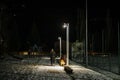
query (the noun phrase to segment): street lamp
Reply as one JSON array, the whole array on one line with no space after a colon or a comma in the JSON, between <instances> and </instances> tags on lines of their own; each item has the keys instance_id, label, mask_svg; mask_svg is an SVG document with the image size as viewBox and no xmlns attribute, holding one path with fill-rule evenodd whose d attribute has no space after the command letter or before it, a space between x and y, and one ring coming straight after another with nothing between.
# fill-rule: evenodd
<instances>
[{"instance_id":1,"label":"street lamp","mask_svg":"<svg viewBox=\"0 0 120 80\"><path fill-rule=\"evenodd\" d=\"M61 57L61 37L58 37L58 38L60 41L60 59Z\"/></svg>"},{"instance_id":2,"label":"street lamp","mask_svg":"<svg viewBox=\"0 0 120 80\"><path fill-rule=\"evenodd\" d=\"M66 53L67 53L66 58L67 62L66 60L66 65L69 65L69 23L64 23L63 27L66 28L67 28L66 31L67 35L66 33L66 48L67 46L66 50L67 48Z\"/></svg>"}]
</instances>

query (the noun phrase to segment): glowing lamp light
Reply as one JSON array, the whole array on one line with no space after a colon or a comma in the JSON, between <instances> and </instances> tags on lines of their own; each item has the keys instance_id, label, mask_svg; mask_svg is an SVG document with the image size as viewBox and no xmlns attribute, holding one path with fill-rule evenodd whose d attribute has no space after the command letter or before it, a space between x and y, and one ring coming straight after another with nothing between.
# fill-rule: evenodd
<instances>
[{"instance_id":1,"label":"glowing lamp light","mask_svg":"<svg viewBox=\"0 0 120 80\"><path fill-rule=\"evenodd\" d=\"M63 26L63 28L65 28L69 26L69 24L68 23L64 23Z\"/></svg>"}]
</instances>

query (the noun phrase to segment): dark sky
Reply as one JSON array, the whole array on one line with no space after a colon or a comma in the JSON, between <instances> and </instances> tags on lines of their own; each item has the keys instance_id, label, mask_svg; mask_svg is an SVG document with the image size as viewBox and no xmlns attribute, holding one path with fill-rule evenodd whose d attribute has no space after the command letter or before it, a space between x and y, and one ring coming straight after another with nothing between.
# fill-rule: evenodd
<instances>
[{"instance_id":1,"label":"dark sky","mask_svg":"<svg viewBox=\"0 0 120 80\"><path fill-rule=\"evenodd\" d=\"M34 33L35 37L37 33L37 38L38 36L41 42L42 43L46 43L52 45L54 45L54 42L57 41L59 36L62 36L62 39L66 39L65 35L66 36L65 32L66 30L62 28L63 23L65 22L69 22L70 24L70 41L74 41L75 39L75 32L74 27L71 27L71 25L75 24L75 20L76 16L77 5L74 5L73 1L65 2L58 1L54 2L46 1L48 2L41 2L37 0L29 0L31 1L23 0L4 0L3 3L6 4L9 10L9 13L12 13L14 16L15 22L17 23L19 31L19 34L22 42L25 43L30 40L32 41L33 39L33 37L31 37ZM80 5L83 6L83 5L84 4ZM34 43L36 43L35 40ZM33 30L33 34L32 32ZM34 27L36 28L33 28Z\"/></svg>"},{"instance_id":2,"label":"dark sky","mask_svg":"<svg viewBox=\"0 0 120 80\"><path fill-rule=\"evenodd\" d=\"M65 31L62 27L62 24L65 22L69 22L70 24L70 41L72 42L76 40L75 29L76 22L77 8L80 8L85 9L85 0L81 0L75 1L71 0L67 1L57 1L59 0L53 1L48 1L30 0L3 0L2 2L6 4L10 10L10 11L14 16L19 28L19 32L21 36L21 38L25 38L23 39L25 42L30 39L28 39L28 38L31 33L32 30L30 29L33 29L33 26L36 26L37 31L38 30L37 34L38 33L40 37L40 39L44 44L44 42L52 44L56 41L57 41L58 36L62 36L65 41ZM88 0L88 10L89 18L91 18L105 16L106 9L109 8L113 17L117 18L119 13L118 13L119 8L117 2L101 0Z\"/></svg>"}]
</instances>

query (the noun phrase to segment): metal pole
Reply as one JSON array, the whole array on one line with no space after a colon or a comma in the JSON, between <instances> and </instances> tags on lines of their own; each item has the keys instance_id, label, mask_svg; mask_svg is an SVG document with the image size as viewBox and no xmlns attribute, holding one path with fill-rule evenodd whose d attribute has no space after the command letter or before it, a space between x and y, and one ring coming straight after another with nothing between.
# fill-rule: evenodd
<instances>
[{"instance_id":1,"label":"metal pole","mask_svg":"<svg viewBox=\"0 0 120 80\"><path fill-rule=\"evenodd\" d=\"M66 38L67 41L67 45L66 43L67 49L67 65L69 65L69 22L67 25L67 31L66 29L67 33L67 40Z\"/></svg>"},{"instance_id":2,"label":"metal pole","mask_svg":"<svg viewBox=\"0 0 120 80\"><path fill-rule=\"evenodd\" d=\"M58 38L60 41L60 59L61 57L61 52L62 54L61 48L62 50L61 45L61 37L58 37Z\"/></svg>"},{"instance_id":3,"label":"metal pole","mask_svg":"<svg viewBox=\"0 0 120 80\"><path fill-rule=\"evenodd\" d=\"M94 45L94 35L92 35L92 53L94 49L94 47L93 49Z\"/></svg>"},{"instance_id":4,"label":"metal pole","mask_svg":"<svg viewBox=\"0 0 120 80\"><path fill-rule=\"evenodd\" d=\"M64 23L63 27L66 28L67 28L66 31L66 65L69 65L69 23Z\"/></svg>"},{"instance_id":5,"label":"metal pole","mask_svg":"<svg viewBox=\"0 0 120 80\"><path fill-rule=\"evenodd\" d=\"M88 42L87 44L88 40L88 36L87 33L88 35L87 30L87 0L86 1L86 66L88 66Z\"/></svg>"},{"instance_id":6,"label":"metal pole","mask_svg":"<svg viewBox=\"0 0 120 80\"><path fill-rule=\"evenodd\" d=\"M102 53L104 53L104 30L102 30Z\"/></svg>"},{"instance_id":7,"label":"metal pole","mask_svg":"<svg viewBox=\"0 0 120 80\"><path fill-rule=\"evenodd\" d=\"M61 43L61 37L60 40L60 57L61 59L62 49L61 46L62 48Z\"/></svg>"},{"instance_id":8,"label":"metal pole","mask_svg":"<svg viewBox=\"0 0 120 80\"><path fill-rule=\"evenodd\" d=\"M120 42L119 41L120 41L119 28L119 23L118 21L118 58L119 62L118 60L119 64L119 75L120 73Z\"/></svg>"}]
</instances>

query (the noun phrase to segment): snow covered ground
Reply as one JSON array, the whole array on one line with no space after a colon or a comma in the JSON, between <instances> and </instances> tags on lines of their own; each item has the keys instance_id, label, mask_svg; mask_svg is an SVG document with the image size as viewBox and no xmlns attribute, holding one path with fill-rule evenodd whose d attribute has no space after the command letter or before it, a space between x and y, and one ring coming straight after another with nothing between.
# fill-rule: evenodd
<instances>
[{"instance_id":1,"label":"snow covered ground","mask_svg":"<svg viewBox=\"0 0 120 80\"><path fill-rule=\"evenodd\" d=\"M52 66L51 67L49 59L43 58L44 59L34 58L28 58L26 59L19 61L21 60L8 60L0 61L0 80L71 80L70 76L69 76L65 73L63 69L65 68L58 65Z\"/></svg>"},{"instance_id":2,"label":"snow covered ground","mask_svg":"<svg viewBox=\"0 0 120 80\"><path fill-rule=\"evenodd\" d=\"M70 66L73 70L73 74L72 75L75 79L76 80L82 80L80 79L85 80L113 80L113 79L107 76L95 71L84 67L79 64L76 63L72 61L70 63L71 65Z\"/></svg>"},{"instance_id":3,"label":"snow covered ground","mask_svg":"<svg viewBox=\"0 0 120 80\"><path fill-rule=\"evenodd\" d=\"M49 57L44 57L40 58L36 57L37 58L26 58L22 60L13 59L11 58L7 58L4 60L0 60L0 80L114 80L106 76L94 71L78 65L78 64L73 63L75 62L70 61L70 66L73 70L73 74L69 75L70 74L66 74L65 70L64 72L64 68L63 66L59 66L59 64L57 62L53 65L55 66L51 66Z\"/></svg>"}]
</instances>

